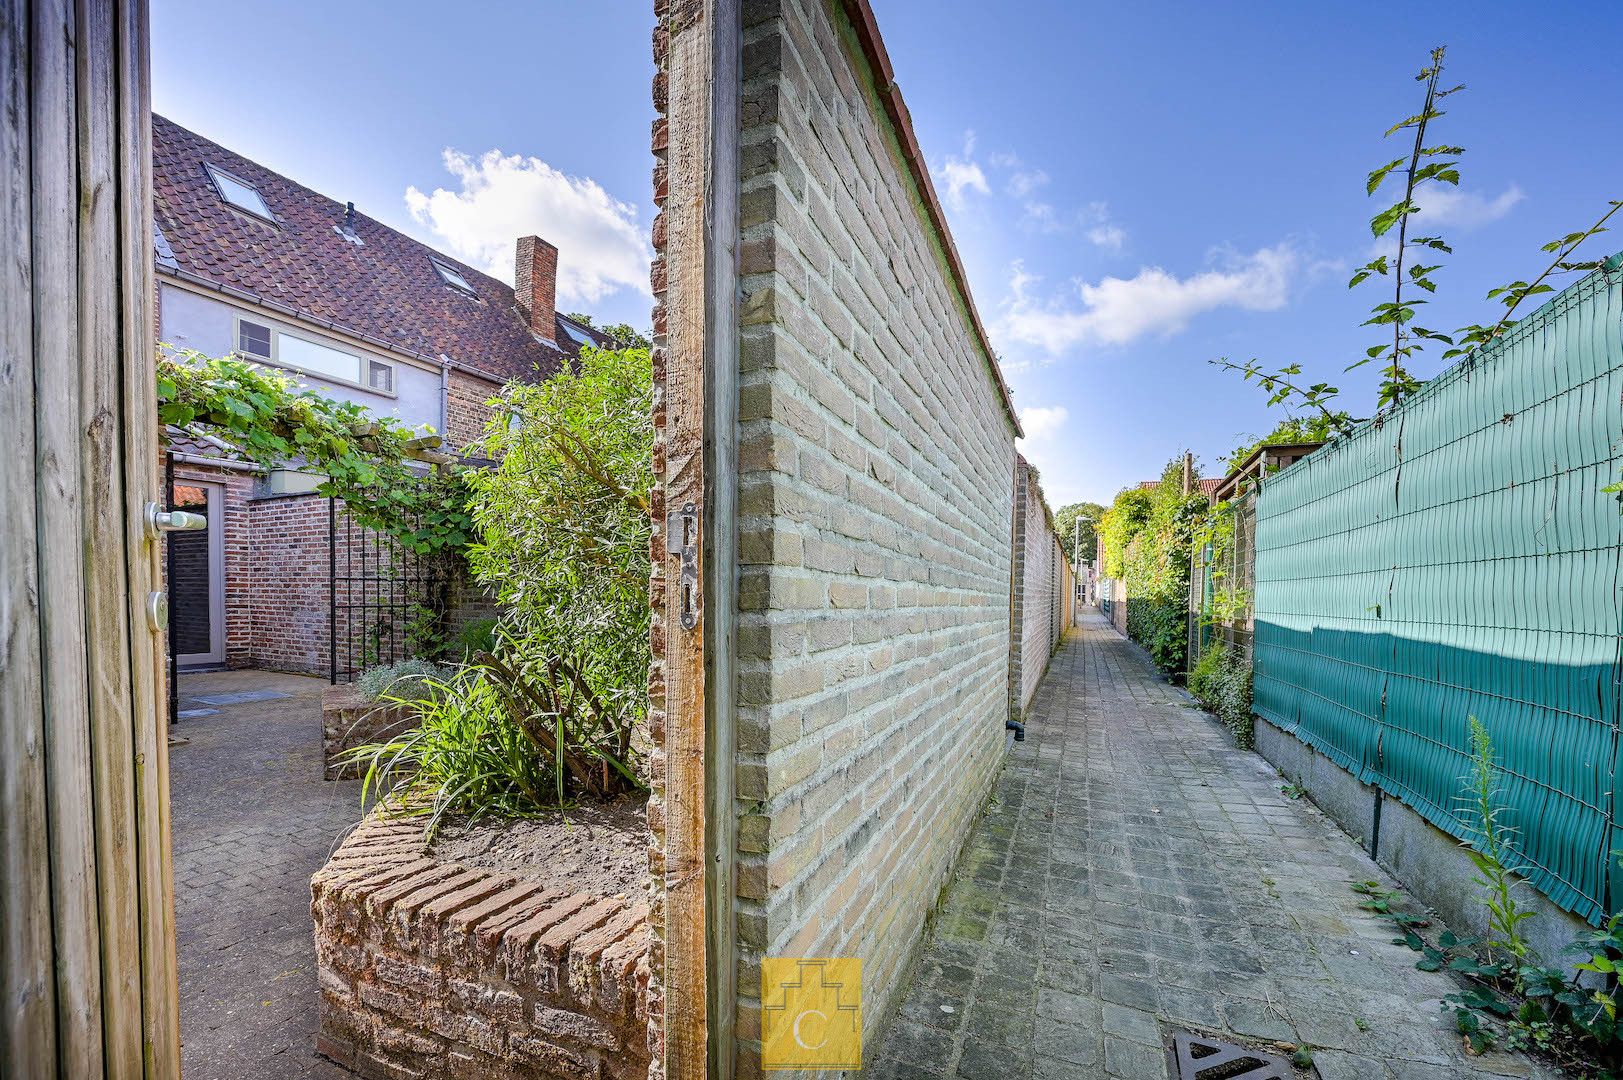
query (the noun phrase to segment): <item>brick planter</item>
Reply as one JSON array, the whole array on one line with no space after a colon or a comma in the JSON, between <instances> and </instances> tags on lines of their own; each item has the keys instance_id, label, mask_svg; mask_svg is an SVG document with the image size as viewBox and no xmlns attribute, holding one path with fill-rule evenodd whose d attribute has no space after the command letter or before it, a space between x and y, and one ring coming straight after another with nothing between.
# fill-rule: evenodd
<instances>
[{"instance_id":1,"label":"brick planter","mask_svg":"<svg viewBox=\"0 0 1623 1080\"><path fill-rule=\"evenodd\" d=\"M361 824L312 880L312 907L321 999L318 1052L372 1080L499 1077L517 1080L642 1080L649 1064L647 906L640 900L575 893L566 882L527 881L508 874L435 860L422 854L422 822L383 819L375 814Z\"/></svg>"},{"instance_id":2,"label":"brick planter","mask_svg":"<svg viewBox=\"0 0 1623 1080\"><path fill-rule=\"evenodd\" d=\"M324 777L330 780L357 778L362 774L358 764L339 764L336 760L341 753L354 747L385 740L411 727L415 722L415 712L408 706L382 704L367 698L353 685L333 685L323 692L322 714Z\"/></svg>"}]
</instances>

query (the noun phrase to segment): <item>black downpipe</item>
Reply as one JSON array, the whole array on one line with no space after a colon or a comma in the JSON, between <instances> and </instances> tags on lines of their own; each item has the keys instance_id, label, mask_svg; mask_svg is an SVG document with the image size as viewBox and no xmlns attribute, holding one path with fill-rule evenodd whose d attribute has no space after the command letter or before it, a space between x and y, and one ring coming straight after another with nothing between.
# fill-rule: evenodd
<instances>
[{"instance_id":1,"label":"black downpipe","mask_svg":"<svg viewBox=\"0 0 1623 1080\"><path fill-rule=\"evenodd\" d=\"M1023 723L1011 719L1006 721L1006 730L1012 730L1014 733L1014 742L1021 742L1025 741L1025 727Z\"/></svg>"}]
</instances>

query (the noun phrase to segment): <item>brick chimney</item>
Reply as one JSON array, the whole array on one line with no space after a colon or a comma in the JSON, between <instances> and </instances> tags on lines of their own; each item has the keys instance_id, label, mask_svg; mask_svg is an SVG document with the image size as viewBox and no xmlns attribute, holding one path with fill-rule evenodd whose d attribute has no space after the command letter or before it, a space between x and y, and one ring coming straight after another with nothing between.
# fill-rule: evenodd
<instances>
[{"instance_id":1,"label":"brick chimney","mask_svg":"<svg viewBox=\"0 0 1623 1080\"><path fill-rule=\"evenodd\" d=\"M556 344L556 292L557 248L535 235L517 239L515 277L515 299L519 310L534 333L549 344Z\"/></svg>"}]
</instances>

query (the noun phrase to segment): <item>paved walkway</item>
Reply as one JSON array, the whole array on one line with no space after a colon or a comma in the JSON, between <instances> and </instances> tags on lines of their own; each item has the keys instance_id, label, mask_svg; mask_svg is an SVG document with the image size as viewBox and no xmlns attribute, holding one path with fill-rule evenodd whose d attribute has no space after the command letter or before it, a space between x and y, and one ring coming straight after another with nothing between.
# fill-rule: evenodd
<instances>
[{"instance_id":1,"label":"paved walkway","mask_svg":"<svg viewBox=\"0 0 1623 1080\"><path fill-rule=\"evenodd\" d=\"M359 783L322 781L320 703L323 680L253 671L181 676L180 710L214 712L180 718L173 733L189 741L170 750L176 905L184 1074L187 1080L255 1080L352 1079L351 1074L312 1054L318 1009L308 882L338 838L359 818ZM266 693L282 696L212 704L199 698Z\"/></svg>"},{"instance_id":2,"label":"paved walkway","mask_svg":"<svg viewBox=\"0 0 1623 1080\"><path fill-rule=\"evenodd\" d=\"M1057 655L1030 712L1027 742L1016 745L997 786L996 801L975 831L915 973L915 982L865 1078L988 1077L997 1080L1167 1076L1165 1044L1177 1029L1309 1045L1324 1080L1531 1074L1526 1060L1495 1054L1467 1061L1438 1002L1455 988L1450 976L1415 970L1416 953L1392 943L1390 927L1358 909L1349 882L1388 878L1354 842L1304 800L1288 799L1278 776L1260 757L1234 749L1224 730L1166 682L1100 618L1090 614Z\"/></svg>"}]
</instances>

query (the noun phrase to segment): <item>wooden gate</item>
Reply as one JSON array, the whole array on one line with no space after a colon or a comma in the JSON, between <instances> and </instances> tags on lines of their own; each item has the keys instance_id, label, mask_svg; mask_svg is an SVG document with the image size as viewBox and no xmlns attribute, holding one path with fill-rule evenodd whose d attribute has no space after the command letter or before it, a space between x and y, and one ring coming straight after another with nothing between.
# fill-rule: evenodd
<instances>
[{"instance_id":1,"label":"wooden gate","mask_svg":"<svg viewBox=\"0 0 1623 1080\"><path fill-rule=\"evenodd\" d=\"M150 144L146 0L0 0L0 392L0 427L12 448L0 476L4 513L0 527L0 965L0 1075L26 1077L178 1077L179 1049L165 737L158 717L165 685L159 642L158 545L147 532L146 505L160 497L152 331Z\"/></svg>"}]
</instances>

